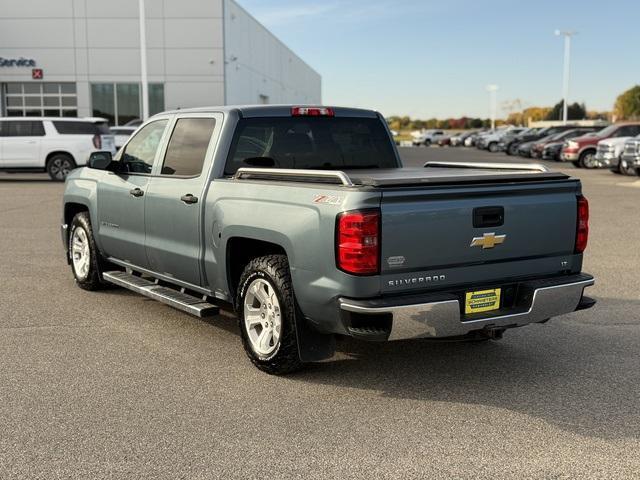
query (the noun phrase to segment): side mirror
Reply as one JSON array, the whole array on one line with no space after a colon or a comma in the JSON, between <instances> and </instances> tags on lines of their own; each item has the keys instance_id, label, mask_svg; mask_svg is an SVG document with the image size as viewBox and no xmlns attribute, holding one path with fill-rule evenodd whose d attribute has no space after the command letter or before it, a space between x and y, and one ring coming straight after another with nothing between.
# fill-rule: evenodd
<instances>
[{"instance_id":1,"label":"side mirror","mask_svg":"<svg viewBox=\"0 0 640 480\"><path fill-rule=\"evenodd\" d=\"M111 152L107 151L100 151L91 153L88 164L89 168L101 170L107 170L113 161Z\"/></svg>"}]
</instances>

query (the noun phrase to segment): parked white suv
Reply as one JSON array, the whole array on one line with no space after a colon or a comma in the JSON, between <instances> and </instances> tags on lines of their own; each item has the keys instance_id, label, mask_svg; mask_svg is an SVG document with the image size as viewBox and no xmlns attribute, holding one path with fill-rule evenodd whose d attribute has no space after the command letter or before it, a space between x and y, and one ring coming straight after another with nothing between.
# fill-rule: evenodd
<instances>
[{"instance_id":1,"label":"parked white suv","mask_svg":"<svg viewBox=\"0 0 640 480\"><path fill-rule=\"evenodd\" d=\"M91 153L97 151L108 151L115 153L115 143L106 120L101 118L17 117L0 117L0 171L16 172L35 171L46 171L54 181L64 181L67 175L72 169L86 164Z\"/></svg>"}]
</instances>

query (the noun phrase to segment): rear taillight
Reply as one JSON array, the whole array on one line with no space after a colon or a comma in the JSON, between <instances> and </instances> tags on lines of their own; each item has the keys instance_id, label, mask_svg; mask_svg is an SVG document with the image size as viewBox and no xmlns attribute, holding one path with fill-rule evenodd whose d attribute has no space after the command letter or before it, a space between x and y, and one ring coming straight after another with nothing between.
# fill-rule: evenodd
<instances>
[{"instance_id":1,"label":"rear taillight","mask_svg":"<svg viewBox=\"0 0 640 480\"><path fill-rule=\"evenodd\" d=\"M380 223L380 211L376 209L368 210L350 211L339 214L337 221L336 244L336 262L339 269L354 275L374 275L379 273Z\"/></svg>"},{"instance_id":2,"label":"rear taillight","mask_svg":"<svg viewBox=\"0 0 640 480\"><path fill-rule=\"evenodd\" d=\"M102 142L101 135L97 134L95 134L92 139L94 147L97 149L101 149L102 147Z\"/></svg>"},{"instance_id":3,"label":"rear taillight","mask_svg":"<svg viewBox=\"0 0 640 480\"><path fill-rule=\"evenodd\" d=\"M292 107L291 112L291 116L322 116L333 117L335 114L333 109L328 107Z\"/></svg>"},{"instance_id":4,"label":"rear taillight","mask_svg":"<svg viewBox=\"0 0 640 480\"><path fill-rule=\"evenodd\" d=\"M577 225L575 245L575 253L581 253L585 251L588 242L589 226L589 205L587 199L583 196L577 196Z\"/></svg>"}]
</instances>

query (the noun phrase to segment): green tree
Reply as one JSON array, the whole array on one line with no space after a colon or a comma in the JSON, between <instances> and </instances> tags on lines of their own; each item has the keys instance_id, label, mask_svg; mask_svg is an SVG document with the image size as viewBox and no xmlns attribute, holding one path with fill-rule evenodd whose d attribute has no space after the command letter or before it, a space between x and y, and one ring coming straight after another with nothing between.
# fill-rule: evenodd
<instances>
[{"instance_id":1,"label":"green tree","mask_svg":"<svg viewBox=\"0 0 640 480\"><path fill-rule=\"evenodd\" d=\"M578 104L577 102L569 105L568 104L567 115L568 120L581 120L586 118L587 112L585 104ZM562 120L563 116L563 109L564 101L562 100L556 104L546 116L546 120Z\"/></svg>"},{"instance_id":2,"label":"green tree","mask_svg":"<svg viewBox=\"0 0 640 480\"><path fill-rule=\"evenodd\" d=\"M430 118L432 119L428 119L425 123L425 127L428 129L433 129L438 128L438 120L435 118Z\"/></svg>"},{"instance_id":3,"label":"green tree","mask_svg":"<svg viewBox=\"0 0 640 480\"><path fill-rule=\"evenodd\" d=\"M640 117L640 85L636 85L619 95L616 100L614 108L614 112L618 119L622 119L627 120L632 119L636 119Z\"/></svg>"}]
</instances>

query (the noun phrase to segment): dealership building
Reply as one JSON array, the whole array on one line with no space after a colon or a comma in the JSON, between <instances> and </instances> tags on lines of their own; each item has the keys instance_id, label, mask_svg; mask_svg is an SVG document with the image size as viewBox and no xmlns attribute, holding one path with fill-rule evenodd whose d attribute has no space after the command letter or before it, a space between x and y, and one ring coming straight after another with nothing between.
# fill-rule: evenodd
<instances>
[{"instance_id":1,"label":"dealership building","mask_svg":"<svg viewBox=\"0 0 640 480\"><path fill-rule=\"evenodd\" d=\"M98 116L108 118L112 125L122 125L141 116L141 72L139 4L137 0L11 0L2 2L0 13L0 115L5 116ZM149 110L151 114L165 110L209 105L290 103L321 104L321 76L309 66L233 0L145 0L145 17Z\"/></svg>"}]
</instances>

